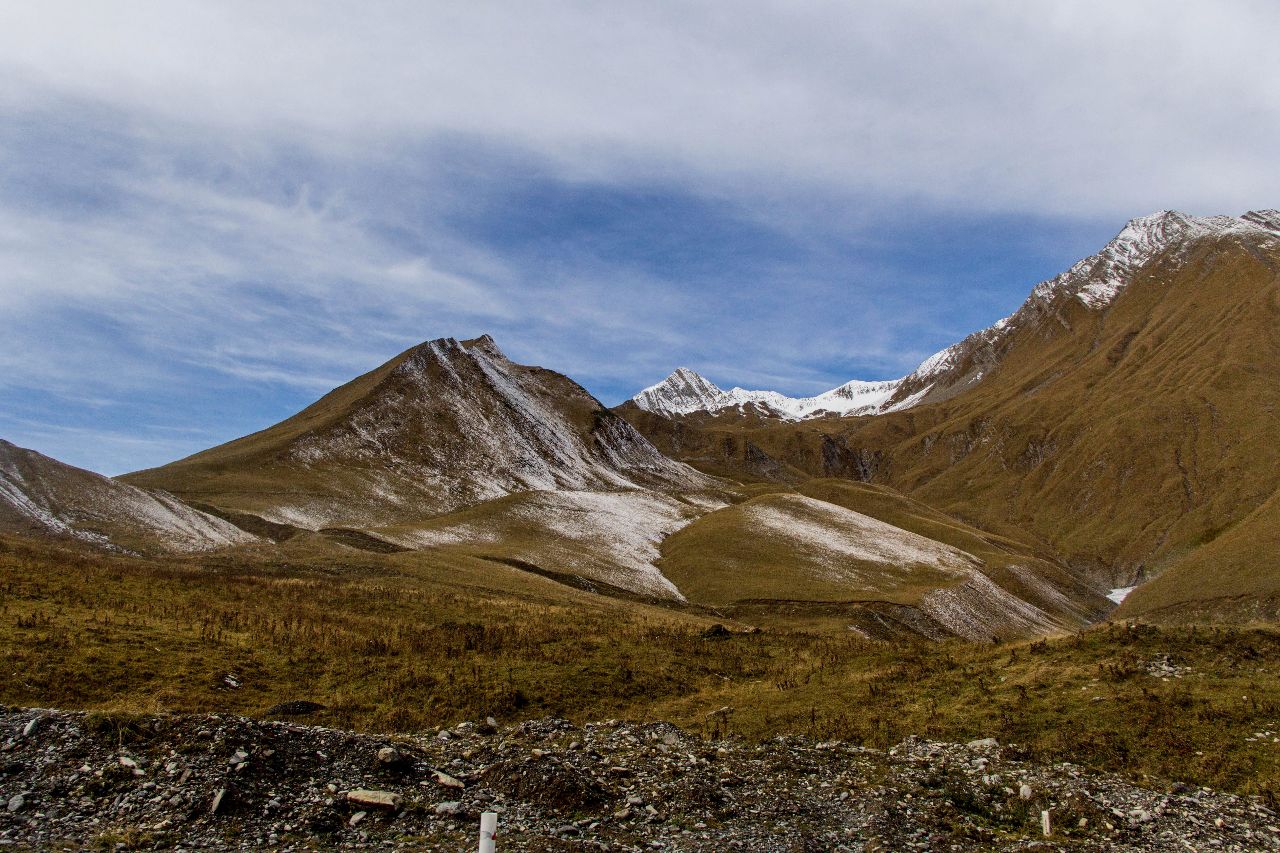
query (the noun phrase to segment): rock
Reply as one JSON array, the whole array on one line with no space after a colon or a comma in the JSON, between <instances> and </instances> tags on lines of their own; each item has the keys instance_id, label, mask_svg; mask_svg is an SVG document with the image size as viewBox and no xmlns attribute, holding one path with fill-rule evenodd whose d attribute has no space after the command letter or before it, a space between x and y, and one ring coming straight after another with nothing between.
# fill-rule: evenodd
<instances>
[{"instance_id":1,"label":"rock","mask_svg":"<svg viewBox=\"0 0 1280 853\"><path fill-rule=\"evenodd\" d=\"M701 636L708 639L725 639L731 637L732 633L727 627L720 623L716 623L702 631Z\"/></svg>"},{"instance_id":2,"label":"rock","mask_svg":"<svg viewBox=\"0 0 1280 853\"><path fill-rule=\"evenodd\" d=\"M440 741L433 732L396 741L395 749L437 777L422 777L422 803L410 808L409 795L360 788L380 774L382 738L324 728L219 715L139 719L136 765L146 757L155 770L135 781L120 763L120 745L84 728L82 715L0 708L0 725L15 736L0 761L6 799L0 799L0 849L63 849L124 827L161 834L157 846L219 853L256 849L402 849L409 839L432 839L440 849L473 849L474 820L482 812L500 813L509 849L567 849L589 838L592 850L738 850L991 850L1003 853L1055 847L1036 820L1052 805L1062 849L1154 851L1171 849L1182 840L1200 850L1271 849L1277 818L1260 801L1197 788L1176 796L1066 763L1042 764L1024 760L1016 750L1000 754L1000 776L982 768L997 757L962 743L941 743L918 737L901 742L895 754L846 743L783 735L761 743L700 741L667 724L598 723L579 727L562 720L529 720L486 740L475 730ZM1021 822L1018 832L993 831L988 812L957 809L954 803L965 800L1006 810L1005 797L1030 801L1001 815ZM234 774L226 759L236 745L257 758L271 755L271 772ZM35 712L45 714L36 739L16 737ZM24 801L15 814L2 806L19 791ZM531 761L534 746L545 756Z\"/></svg>"},{"instance_id":3,"label":"rock","mask_svg":"<svg viewBox=\"0 0 1280 853\"><path fill-rule=\"evenodd\" d=\"M41 718L40 716L35 716L25 725L22 731L22 737L27 738L32 736L36 731L39 725Z\"/></svg>"},{"instance_id":4,"label":"rock","mask_svg":"<svg viewBox=\"0 0 1280 853\"><path fill-rule=\"evenodd\" d=\"M229 760L229 763L233 766L237 766L245 763L249 759L250 755L247 751L240 749L233 754Z\"/></svg>"},{"instance_id":5,"label":"rock","mask_svg":"<svg viewBox=\"0 0 1280 853\"><path fill-rule=\"evenodd\" d=\"M387 791L367 789L359 789L348 792L347 801L359 806L394 811L399 808L401 801L401 796L396 793Z\"/></svg>"},{"instance_id":6,"label":"rock","mask_svg":"<svg viewBox=\"0 0 1280 853\"><path fill-rule=\"evenodd\" d=\"M436 782L440 785L446 787L460 789L465 788L465 784L460 780L440 770L433 770L432 775Z\"/></svg>"},{"instance_id":7,"label":"rock","mask_svg":"<svg viewBox=\"0 0 1280 853\"><path fill-rule=\"evenodd\" d=\"M972 750L984 750L995 749L999 747L997 739L989 737L970 741L965 745Z\"/></svg>"},{"instance_id":8,"label":"rock","mask_svg":"<svg viewBox=\"0 0 1280 853\"><path fill-rule=\"evenodd\" d=\"M25 797L21 794L17 794L10 798L7 805L8 811L12 813L16 813L22 809L25 803Z\"/></svg>"},{"instance_id":9,"label":"rock","mask_svg":"<svg viewBox=\"0 0 1280 853\"><path fill-rule=\"evenodd\" d=\"M383 747L377 751L377 758L379 762L385 765L393 765L401 763L403 756L398 750L392 747Z\"/></svg>"}]
</instances>

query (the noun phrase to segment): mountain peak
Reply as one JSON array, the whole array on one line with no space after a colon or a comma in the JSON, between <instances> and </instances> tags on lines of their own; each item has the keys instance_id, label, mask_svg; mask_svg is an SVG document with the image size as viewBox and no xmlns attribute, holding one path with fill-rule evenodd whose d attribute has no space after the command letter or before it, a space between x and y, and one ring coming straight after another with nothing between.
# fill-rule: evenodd
<instances>
[{"instance_id":1,"label":"mountain peak","mask_svg":"<svg viewBox=\"0 0 1280 853\"><path fill-rule=\"evenodd\" d=\"M648 441L575 382L552 371L516 364L504 356L490 335L472 339L442 338L425 342L334 391L291 418L265 430L164 467L130 475L131 482L162 488L186 498L302 528L389 524L440 513L523 491L698 490L713 481L661 455ZM256 483L253 493L236 484Z\"/></svg>"},{"instance_id":2,"label":"mountain peak","mask_svg":"<svg viewBox=\"0 0 1280 853\"><path fill-rule=\"evenodd\" d=\"M690 368L679 367L662 381L643 390L632 399L642 409L664 415L686 414L702 410L714 410L724 396L724 391Z\"/></svg>"},{"instance_id":3,"label":"mountain peak","mask_svg":"<svg viewBox=\"0 0 1280 853\"><path fill-rule=\"evenodd\" d=\"M494 338L490 335L486 333L476 338L462 341L461 345L464 350L477 350L494 359L507 360L505 355L498 346Z\"/></svg>"}]
</instances>

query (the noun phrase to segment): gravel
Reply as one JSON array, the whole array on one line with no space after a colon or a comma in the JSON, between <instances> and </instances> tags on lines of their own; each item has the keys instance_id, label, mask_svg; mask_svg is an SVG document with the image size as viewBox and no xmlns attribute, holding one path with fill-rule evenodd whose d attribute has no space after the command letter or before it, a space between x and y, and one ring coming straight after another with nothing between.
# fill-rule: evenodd
<instances>
[{"instance_id":1,"label":"gravel","mask_svg":"<svg viewBox=\"0 0 1280 853\"><path fill-rule=\"evenodd\" d=\"M395 738L223 715L178 715L121 719L72 712L0 708L0 847L18 850L470 850L476 847L481 812L499 813L497 851L697 851L715 849L754 851L1047 850L1152 851L1189 850L1250 851L1280 848L1280 819L1258 800L1175 783L1147 788L1068 764L1040 765L1018 759L1018 749L985 738L958 745L912 738L886 751L791 736L760 744L702 740L665 723L636 724L611 721L579 727L552 718L499 728L490 721ZM1051 834L1042 831L1047 810Z\"/></svg>"}]
</instances>

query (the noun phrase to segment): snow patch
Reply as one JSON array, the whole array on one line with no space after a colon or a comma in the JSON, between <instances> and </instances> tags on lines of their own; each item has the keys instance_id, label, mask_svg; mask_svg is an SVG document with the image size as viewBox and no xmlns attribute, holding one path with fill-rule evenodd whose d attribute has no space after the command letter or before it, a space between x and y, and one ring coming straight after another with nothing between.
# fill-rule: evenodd
<instances>
[{"instance_id":1,"label":"snow patch","mask_svg":"<svg viewBox=\"0 0 1280 853\"><path fill-rule=\"evenodd\" d=\"M499 544L500 550L547 569L575 574L645 595L684 601L684 596L656 566L662 541L703 514L724 507L726 502L703 495L688 500L654 492L633 490L613 492L569 491L537 491L519 495L519 499L498 507L485 520L450 523L447 518L420 528L380 531L381 536L407 547L439 547Z\"/></svg>"},{"instance_id":2,"label":"snow patch","mask_svg":"<svg viewBox=\"0 0 1280 853\"><path fill-rule=\"evenodd\" d=\"M874 563L906 573L914 566L924 566L949 574L964 576L982 562L971 554L849 509L801 495L780 495L767 502L744 507L744 514L763 535L786 539L825 566L832 580L866 582L874 580L872 575L853 565L851 561Z\"/></svg>"},{"instance_id":3,"label":"snow patch","mask_svg":"<svg viewBox=\"0 0 1280 853\"><path fill-rule=\"evenodd\" d=\"M1126 587L1114 588L1108 592L1106 597L1117 605L1121 604L1126 598L1137 586Z\"/></svg>"}]
</instances>

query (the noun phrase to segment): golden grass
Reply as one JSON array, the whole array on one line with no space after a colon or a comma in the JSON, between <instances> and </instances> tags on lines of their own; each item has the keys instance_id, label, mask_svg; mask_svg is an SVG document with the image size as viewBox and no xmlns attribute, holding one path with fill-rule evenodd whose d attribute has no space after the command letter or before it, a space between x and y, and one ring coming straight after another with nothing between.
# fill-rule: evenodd
<instances>
[{"instance_id":1,"label":"golden grass","mask_svg":"<svg viewBox=\"0 0 1280 853\"><path fill-rule=\"evenodd\" d=\"M306 698L328 707L310 719L320 724L399 733L491 715L507 721L553 714L581 721L606 718L669 719L697 733L762 738L791 731L887 746L910 734L954 740L993 736L1036 758L1264 793L1280 787L1280 744L1246 741L1257 731L1274 727L1280 708L1280 682L1275 671L1280 635L1271 630L1108 626L1053 640L996 647L954 643L877 644L853 636L836 621L774 620L764 632L705 637L707 616L615 602L484 561L433 564L419 554L373 555L304 542L269 559L247 552L197 560L149 561L84 554L0 538L0 663L6 673L0 700L14 705L133 711L230 712L260 715L275 703ZM1165 654L1189 673L1165 682L1146 673L1147 663Z\"/></svg>"}]
</instances>

